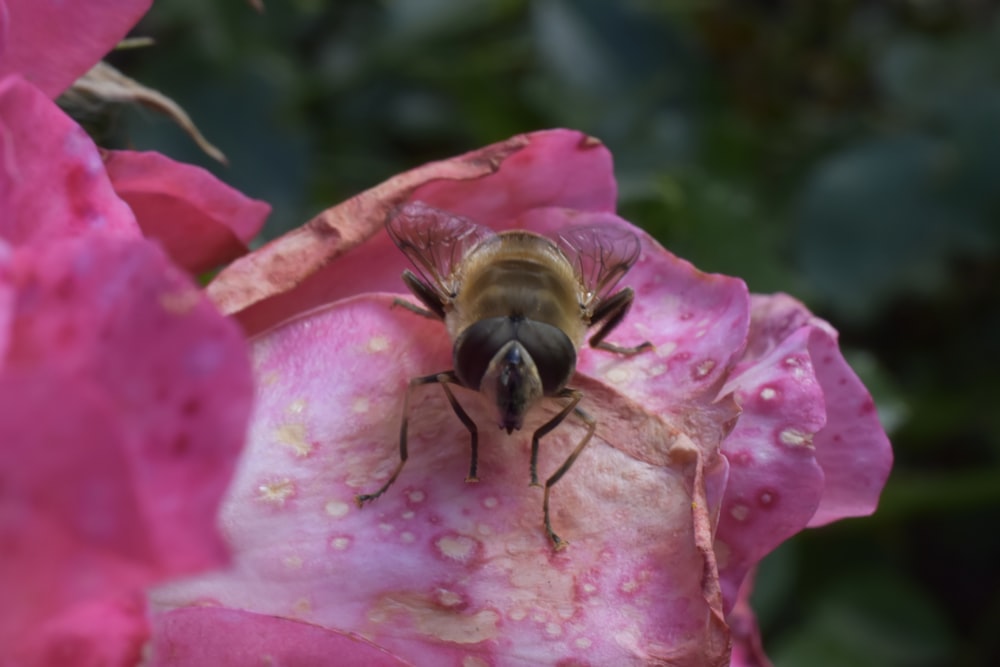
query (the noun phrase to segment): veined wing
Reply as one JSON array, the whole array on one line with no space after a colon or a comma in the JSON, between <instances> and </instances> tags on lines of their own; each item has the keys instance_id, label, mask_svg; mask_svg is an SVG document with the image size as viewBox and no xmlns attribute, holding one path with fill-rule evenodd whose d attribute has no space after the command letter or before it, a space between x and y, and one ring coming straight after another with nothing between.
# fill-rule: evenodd
<instances>
[{"instance_id":1,"label":"veined wing","mask_svg":"<svg viewBox=\"0 0 1000 667\"><path fill-rule=\"evenodd\" d=\"M568 228L559 232L556 239L557 244L573 265L582 288L581 303L585 308L590 308L609 294L637 260L640 252L640 243L635 234L623 227L610 224L595 224Z\"/></svg>"},{"instance_id":2,"label":"veined wing","mask_svg":"<svg viewBox=\"0 0 1000 667\"><path fill-rule=\"evenodd\" d=\"M412 202L397 208L386 220L387 232L394 242L411 261L425 282L438 293L443 300L449 300L455 297L455 271L468 251L485 239L497 235L494 231L463 217L430 206L421 202Z\"/></svg>"}]
</instances>

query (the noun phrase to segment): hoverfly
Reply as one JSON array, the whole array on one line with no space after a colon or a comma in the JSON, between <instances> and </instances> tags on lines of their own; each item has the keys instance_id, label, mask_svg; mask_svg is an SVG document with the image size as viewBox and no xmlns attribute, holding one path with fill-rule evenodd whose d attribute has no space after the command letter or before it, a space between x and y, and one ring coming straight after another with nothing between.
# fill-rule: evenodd
<instances>
[{"instance_id":1,"label":"hoverfly","mask_svg":"<svg viewBox=\"0 0 1000 667\"><path fill-rule=\"evenodd\" d=\"M653 347L648 341L634 347L620 347L604 340L624 318L635 296L632 288L613 289L638 258L640 246L635 235L619 226L604 224L566 228L550 239L528 231L512 230L497 233L470 220L418 203L410 203L396 210L385 222L390 237L415 266L420 276L406 269L401 279L426 309L397 298L396 304L428 317L443 320L453 343L453 369L411 379L405 396L399 443L400 460L388 480L376 492L355 496L359 508L382 495L397 479L408 457L407 430L410 396L415 387L440 383L450 405L471 436L471 458L467 482L478 481L478 428L456 399L450 385L457 385L484 394L496 408L499 426L509 434L522 428L526 413L545 397L566 401L561 410L533 433L530 458L530 485L539 486L537 463L540 440L565 420L570 413L575 413L587 427L587 432L562 465L545 480L543 502L544 529L556 551L568 544L552 530L549 507L550 488L568 471L595 433L596 420L578 406L584 393L567 386L576 368L577 352L591 327L598 327L589 338L590 346L629 356Z\"/></svg>"}]
</instances>

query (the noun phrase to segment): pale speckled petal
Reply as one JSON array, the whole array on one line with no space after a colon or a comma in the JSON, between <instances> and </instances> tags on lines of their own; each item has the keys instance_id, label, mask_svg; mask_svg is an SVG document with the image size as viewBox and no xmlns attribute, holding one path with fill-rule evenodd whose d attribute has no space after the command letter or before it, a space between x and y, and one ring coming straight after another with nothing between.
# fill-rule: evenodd
<instances>
[{"instance_id":1,"label":"pale speckled petal","mask_svg":"<svg viewBox=\"0 0 1000 667\"><path fill-rule=\"evenodd\" d=\"M526 664L641 665L658 658L682 665L723 665L727 653L725 630L703 587L702 573L712 571L695 542L696 525L711 526L695 484L701 449L660 420L641 411L628 413L627 401L611 406L648 441L634 447L663 453L655 465L606 442L601 432L552 493L553 523L571 545L564 552L553 552L541 527L541 489L528 487L529 433L545 418L541 411L514 437L490 427L493 415L474 393L458 389L455 394L481 428L479 483L467 484L469 437L437 386L416 389L411 406L409 460L395 486L362 510L354 505L354 495L375 490L395 466L403 395L408 378L450 367L450 347L442 325L392 307L389 297L361 297L278 329L256 341L255 354L260 390L248 448L221 519L236 558L230 571L164 587L152 596L160 609L207 603L292 618L362 635L414 664ZM579 424L563 425L543 440L539 466L543 474L555 470L583 430ZM592 409L600 420L608 415L599 404Z\"/></svg>"}]
</instances>

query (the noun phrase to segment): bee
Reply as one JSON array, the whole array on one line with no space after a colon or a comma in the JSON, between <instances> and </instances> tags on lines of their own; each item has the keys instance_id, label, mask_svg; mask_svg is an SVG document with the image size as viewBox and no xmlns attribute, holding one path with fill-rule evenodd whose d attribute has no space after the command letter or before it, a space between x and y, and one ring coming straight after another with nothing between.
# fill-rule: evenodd
<instances>
[{"instance_id":1,"label":"bee","mask_svg":"<svg viewBox=\"0 0 1000 667\"><path fill-rule=\"evenodd\" d=\"M549 505L550 489L568 472L594 434L598 422L579 406L583 392L567 386L575 370L578 352L590 329L597 328L588 341L590 346L623 355L633 355L653 347L648 341L634 347L621 347L604 340L624 319L633 301L635 293L629 286L614 292L616 285L638 259L640 245L636 236L620 226L606 224L572 227L559 231L553 240L522 229L496 232L471 221L418 202L402 206L386 219L388 235L413 264L420 276L406 269L401 278L425 309L398 298L395 304L444 322L453 345L453 369L411 379L405 396L399 443L399 462L387 481L376 492L355 496L359 508L381 496L396 480L408 459L407 432L410 396L418 386L440 384L454 412L471 435L471 458L467 482L478 482L478 427L456 399L451 384L481 393L496 407L498 426L509 434L522 428L526 414L545 397L563 402L560 411L533 432L530 459L530 486L540 486L537 468L540 440L573 413L587 426L587 432L560 467L544 481L543 516L545 533L557 552L567 545L552 529Z\"/></svg>"}]
</instances>

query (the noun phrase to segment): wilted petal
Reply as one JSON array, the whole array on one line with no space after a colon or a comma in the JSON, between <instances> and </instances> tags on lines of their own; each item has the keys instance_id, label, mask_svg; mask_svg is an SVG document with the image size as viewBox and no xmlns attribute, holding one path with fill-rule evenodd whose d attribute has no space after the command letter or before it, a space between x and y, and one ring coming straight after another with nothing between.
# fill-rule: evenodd
<instances>
[{"instance_id":1,"label":"wilted petal","mask_svg":"<svg viewBox=\"0 0 1000 667\"><path fill-rule=\"evenodd\" d=\"M297 667L327 667L332 664L371 667L404 667L415 663L402 661L383 649L357 637L298 620L216 607L205 606L179 609L155 616L149 667L242 667L261 664L290 665Z\"/></svg>"},{"instance_id":2,"label":"wilted petal","mask_svg":"<svg viewBox=\"0 0 1000 667\"><path fill-rule=\"evenodd\" d=\"M228 266L208 287L209 294L224 312L234 314L249 333L258 332L321 305L363 292L400 291L399 274L409 265L384 232L384 222L390 211L405 201L421 200L437 206L451 206L484 224L499 226L512 224L507 218L535 206L577 206L590 210L610 210L614 203L615 189L609 152L597 141L576 131L556 130L522 135L445 161L431 163L400 175L324 212L305 225Z\"/></svg>"},{"instance_id":3,"label":"wilted petal","mask_svg":"<svg viewBox=\"0 0 1000 667\"><path fill-rule=\"evenodd\" d=\"M536 208L558 207L585 212L614 212L617 199L617 185L614 178L611 154L601 141L577 131L557 129L524 135L531 141L523 148L509 156L489 178L460 181L431 181L415 189L408 200L417 201L470 218L481 224L492 227L503 226L522 213Z\"/></svg>"},{"instance_id":4,"label":"wilted petal","mask_svg":"<svg viewBox=\"0 0 1000 667\"><path fill-rule=\"evenodd\" d=\"M6 50L0 53L0 79L9 74L21 74L50 98L55 98L77 78L82 75L115 46L149 9L153 0L88 0L84 2L66 2L62 0L5 0L7 7Z\"/></svg>"},{"instance_id":5,"label":"wilted petal","mask_svg":"<svg viewBox=\"0 0 1000 667\"><path fill-rule=\"evenodd\" d=\"M527 486L530 434L553 409L534 412L524 430L511 437L491 426L495 415L472 393L459 389L456 396L480 427L479 484L467 484L469 436L437 386L416 389L411 404L409 460L395 486L365 509L355 507L354 495L376 490L398 461L399 420L408 379L450 365L450 347L441 325L392 306L389 297L359 297L273 331L255 343L260 391L248 449L221 518L237 559L231 571L170 585L153 594L153 602L162 608L208 603L303 620L328 628L361 634L414 664L452 664L479 659L497 665L570 663L638 665L660 660L679 665L720 665L728 653L710 550L705 488L720 469L705 470L702 448L677 429L625 399L616 401L613 389L585 379L587 393L600 399L592 409L602 425L594 440L552 493L554 527L572 544L565 551L554 553L542 529L541 490ZM543 476L555 471L584 432L581 424L568 422L543 439L539 467Z\"/></svg>"},{"instance_id":6,"label":"wilted petal","mask_svg":"<svg viewBox=\"0 0 1000 667\"><path fill-rule=\"evenodd\" d=\"M201 167L176 162L156 152L109 151L104 154L105 165L115 191L131 208L144 235L161 241L173 261L193 273L202 272L234 259L247 251L247 243L260 229L271 210L266 203L252 199L223 183Z\"/></svg>"},{"instance_id":7,"label":"wilted petal","mask_svg":"<svg viewBox=\"0 0 1000 667\"><path fill-rule=\"evenodd\" d=\"M34 86L16 75L0 80L0 178L0 237L15 245L38 239L52 239L97 230L108 235L139 237L139 231L131 211L115 194L96 146L80 127Z\"/></svg>"},{"instance_id":8,"label":"wilted petal","mask_svg":"<svg viewBox=\"0 0 1000 667\"><path fill-rule=\"evenodd\" d=\"M169 577L225 563L226 549L216 533L214 512L227 485L241 445L253 391L245 344L235 326L218 315L197 288L152 243L93 234L44 244L30 244L14 251L3 275L13 295L8 342L0 373L0 444L0 528L5 555L0 582L8 612L0 617L0 647L37 651L43 618L86 619L72 610L97 599L114 598ZM60 620L58 637L73 632Z\"/></svg>"}]
</instances>

